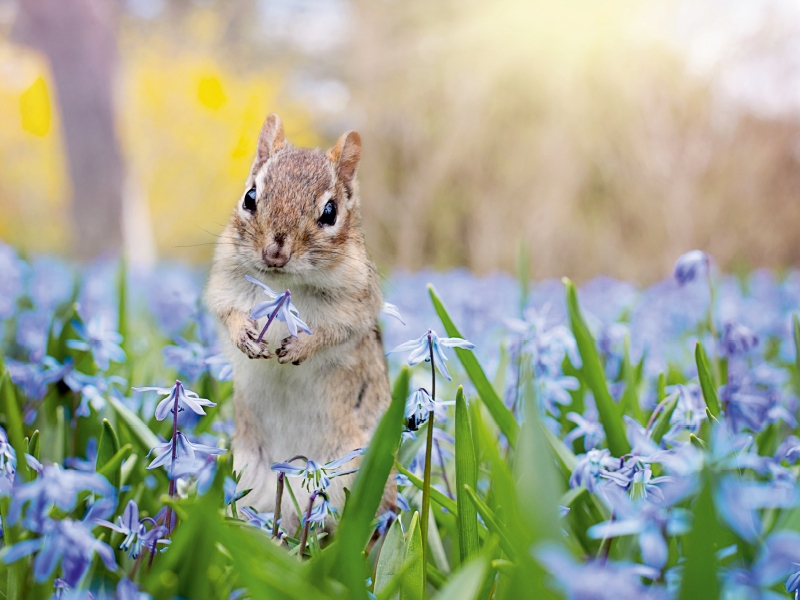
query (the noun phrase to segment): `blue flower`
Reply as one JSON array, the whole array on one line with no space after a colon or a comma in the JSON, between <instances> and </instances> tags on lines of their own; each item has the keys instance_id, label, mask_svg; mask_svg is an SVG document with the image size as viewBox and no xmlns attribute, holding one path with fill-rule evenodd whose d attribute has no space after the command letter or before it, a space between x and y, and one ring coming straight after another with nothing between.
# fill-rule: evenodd
<instances>
[{"instance_id":1,"label":"blue flower","mask_svg":"<svg viewBox=\"0 0 800 600\"><path fill-rule=\"evenodd\" d=\"M37 400L43 398L47 391L50 384L60 380L69 369L68 365L61 366L54 358L47 356L40 362L22 363L11 359L7 359L7 367L12 381L22 389L28 398Z\"/></svg>"},{"instance_id":2,"label":"blue flower","mask_svg":"<svg viewBox=\"0 0 800 600\"><path fill-rule=\"evenodd\" d=\"M24 506L29 505L23 523L30 530L38 532L53 505L66 513L74 508L80 491L89 491L108 500L115 499L116 489L100 474L70 470L62 470L57 464L44 467L41 474L36 480L15 487L9 510L8 521L12 524L17 522Z\"/></svg>"},{"instance_id":3,"label":"blue flower","mask_svg":"<svg viewBox=\"0 0 800 600\"><path fill-rule=\"evenodd\" d=\"M152 453L156 452L156 457L146 469L151 470L163 466L168 472L172 472L172 464L173 442L175 446L175 477L193 473L204 465L197 463L196 453L207 455L219 455L225 452L225 449L199 444L192 443L182 432L178 431L175 439L158 445L152 448L148 456Z\"/></svg>"},{"instance_id":4,"label":"blue flower","mask_svg":"<svg viewBox=\"0 0 800 600\"><path fill-rule=\"evenodd\" d=\"M72 390L81 394L81 402L75 412L75 416L90 417L90 405L97 410L101 410L105 407L106 403L103 395L111 391L113 386L125 386L128 381L118 376L103 377L102 375L94 376L87 375L77 371L70 370L63 377L64 383Z\"/></svg>"},{"instance_id":5,"label":"blue flower","mask_svg":"<svg viewBox=\"0 0 800 600\"><path fill-rule=\"evenodd\" d=\"M28 350L30 359L35 362L40 361L45 355L52 317L49 312L42 310L25 311L18 314L17 321L16 341L22 347Z\"/></svg>"},{"instance_id":6,"label":"blue flower","mask_svg":"<svg viewBox=\"0 0 800 600\"><path fill-rule=\"evenodd\" d=\"M405 415L407 423L407 428L412 431L418 430L420 425L428 421L429 413L435 409L435 403L426 389L420 387L410 395L406 402L406 408Z\"/></svg>"},{"instance_id":7,"label":"blue flower","mask_svg":"<svg viewBox=\"0 0 800 600\"><path fill-rule=\"evenodd\" d=\"M574 428L562 439L567 444L573 443L573 441L582 437L584 438L584 447L587 449L593 449L605 439L605 433L602 424L597 420L590 420L573 411L566 414L567 419L578 426Z\"/></svg>"},{"instance_id":8,"label":"blue flower","mask_svg":"<svg viewBox=\"0 0 800 600\"><path fill-rule=\"evenodd\" d=\"M386 302L384 302L381 312L385 314L394 318L404 325L406 324L402 317L398 308L396 305Z\"/></svg>"},{"instance_id":9,"label":"blue flower","mask_svg":"<svg viewBox=\"0 0 800 600\"><path fill-rule=\"evenodd\" d=\"M325 518L330 515L338 519L338 512L336 508L331 505L328 495L323 491L318 491L314 493L315 498L311 501L322 499L322 501L314 504L311 511L307 516L303 514L302 525L304 526L306 522L318 524L320 527L324 527Z\"/></svg>"},{"instance_id":10,"label":"blue flower","mask_svg":"<svg viewBox=\"0 0 800 600\"><path fill-rule=\"evenodd\" d=\"M179 373L190 381L196 381L201 374L207 369L207 360L208 348L197 342L190 342L180 336L175 336L176 345L165 346L162 351L165 360L165 364L175 368Z\"/></svg>"},{"instance_id":11,"label":"blue flower","mask_svg":"<svg viewBox=\"0 0 800 600\"><path fill-rule=\"evenodd\" d=\"M298 337L298 328L311 336L312 333L308 326L300 317L299 311L291 301L291 294L289 290L279 295L266 285L249 275L245 275L246 279L262 288L265 294L273 299L257 304L251 311L249 316L253 319L258 319L271 316L277 308L276 318L281 321L285 322L292 336Z\"/></svg>"},{"instance_id":12,"label":"blue flower","mask_svg":"<svg viewBox=\"0 0 800 600\"><path fill-rule=\"evenodd\" d=\"M169 540L163 538L168 532L166 527L157 524L154 519L150 518L139 519L139 511L138 506L134 500L130 500L126 506L122 516L117 518L117 524L101 519L96 519L94 523L121 533L125 536L119 548L128 552L129 556L134 559L139 556L143 547L147 548L153 551L158 544L168 544ZM147 522L151 525L150 530L146 526Z\"/></svg>"},{"instance_id":13,"label":"blue flower","mask_svg":"<svg viewBox=\"0 0 800 600\"><path fill-rule=\"evenodd\" d=\"M14 314L16 307L16 301L23 290L23 275L24 263L18 259L16 252L10 247L4 244L0 244L0 290L2 290L2 294L0 294L0 319L6 319Z\"/></svg>"},{"instance_id":14,"label":"blue flower","mask_svg":"<svg viewBox=\"0 0 800 600\"><path fill-rule=\"evenodd\" d=\"M723 354L729 358L738 355L745 354L753 348L757 346L759 342L758 336L751 330L740 323L732 322L725 323L721 344L721 350Z\"/></svg>"},{"instance_id":15,"label":"blue flower","mask_svg":"<svg viewBox=\"0 0 800 600\"><path fill-rule=\"evenodd\" d=\"M242 498L247 492L246 490L238 491L237 493L237 482L233 479L229 477L226 477L224 483L223 489L225 506L226 506Z\"/></svg>"},{"instance_id":16,"label":"blue flower","mask_svg":"<svg viewBox=\"0 0 800 600\"><path fill-rule=\"evenodd\" d=\"M793 531L778 531L772 533L759 548L754 561L749 569L735 569L730 571L725 580L725 598L781 598L786 597L772 592L771 588L786 577L785 584L787 592L796 591L798 582L796 570L800 560L800 534Z\"/></svg>"},{"instance_id":17,"label":"blue flower","mask_svg":"<svg viewBox=\"0 0 800 600\"><path fill-rule=\"evenodd\" d=\"M116 567L113 550L105 543L95 539L89 527L83 522L66 518L60 521L48 520L43 525L41 538L23 541L11 546L2 557L7 565L38 551L33 566L34 579L38 582L43 582L49 579L57 566L62 565L63 578L69 587L77 586L91 565L94 553L99 555L108 570L114 571Z\"/></svg>"},{"instance_id":18,"label":"blue flower","mask_svg":"<svg viewBox=\"0 0 800 600\"><path fill-rule=\"evenodd\" d=\"M245 507L240 509L240 511L246 518L249 524L265 531L271 536L273 532L274 522L274 513L270 512L266 513L260 513L251 507ZM281 532L279 527L279 534Z\"/></svg>"},{"instance_id":19,"label":"blue flower","mask_svg":"<svg viewBox=\"0 0 800 600\"><path fill-rule=\"evenodd\" d=\"M67 340L67 347L84 351L91 351L98 368L104 371L108 369L111 361L121 363L125 361L126 356L120 345L122 341L122 335L110 328L105 318L91 318L86 324L76 320L72 321L72 327L81 339L77 340Z\"/></svg>"},{"instance_id":20,"label":"blue flower","mask_svg":"<svg viewBox=\"0 0 800 600\"><path fill-rule=\"evenodd\" d=\"M710 258L706 253L699 250L693 250L679 257L674 266L673 276L680 285L684 285L694 280L703 268L708 269L710 265Z\"/></svg>"},{"instance_id":21,"label":"blue flower","mask_svg":"<svg viewBox=\"0 0 800 600\"><path fill-rule=\"evenodd\" d=\"M793 484L780 481L767 482L743 481L736 475L729 475L722 478L715 493L715 504L719 513L732 529L742 538L751 543L755 544L762 532L762 523L758 510L765 508L788 508L798 505L798 492Z\"/></svg>"},{"instance_id":22,"label":"blue flower","mask_svg":"<svg viewBox=\"0 0 800 600\"><path fill-rule=\"evenodd\" d=\"M205 364L208 365L213 375L220 381L230 381L233 377L233 370L231 364L223 354L216 354L205 359Z\"/></svg>"},{"instance_id":23,"label":"blue flower","mask_svg":"<svg viewBox=\"0 0 800 600\"><path fill-rule=\"evenodd\" d=\"M156 419L160 421L166 418L174 409L175 401L177 396L178 402L178 408L179 412L188 408L198 415L206 415L203 406L215 407L216 403L198 397L198 394L186 389L178 379L171 388L149 387L135 387L132 389L139 392L150 391L155 391L159 394L168 396L157 405L155 412Z\"/></svg>"},{"instance_id":24,"label":"blue flower","mask_svg":"<svg viewBox=\"0 0 800 600\"><path fill-rule=\"evenodd\" d=\"M151 595L139 591L135 583L133 583L130 579L124 578L118 582L116 589L116 600L151 600Z\"/></svg>"},{"instance_id":25,"label":"blue flower","mask_svg":"<svg viewBox=\"0 0 800 600\"><path fill-rule=\"evenodd\" d=\"M435 366L448 381L453 381L446 365L447 358L444 353L442 347L452 348L456 347L472 350L476 347L469 341L459 338L439 338L435 331L429 330L417 339L406 342L393 349L388 353L405 352L410 352L407 361L409 366L414 366L424 361L430 362L432 353L435 357Z\"/></svg>"},{"instance_id":26,"label":"blue flower","mask_svg":"<svg viewBox=\"0 0 800 600\"><path fill-rule=\"evenodd\" d=\"M271 469L278 473L284 473L289 476L303 478L303 485L308 491L315 490L323 490L329 486L332 478L354 473L357 469L342 471L335 470L361 455L365 449L361 448L349 452L341 458L320 465L316 462L302 457L297 457L291 461L271 464ZM305 460L305 465L301 467L291 464L296 460Z\"/></svg>"}]
</instances>

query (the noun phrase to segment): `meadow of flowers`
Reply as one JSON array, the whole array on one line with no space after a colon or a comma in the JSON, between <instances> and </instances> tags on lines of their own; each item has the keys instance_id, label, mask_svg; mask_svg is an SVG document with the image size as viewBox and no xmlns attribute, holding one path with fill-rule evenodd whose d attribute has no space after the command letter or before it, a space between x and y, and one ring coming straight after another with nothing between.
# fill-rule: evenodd
<instances>
[{"instance_id":1,"label":"meadow of flowers","mask_svg":"<svg viewBox=\"0 0 800 600\"><path fill-rule=\"evenodd\" d=\"M0 502L3 548L0 552L0 592L5 598L230 599L312 598L443 599L530 598L625 599L787 598L800 587L800 499L796 482L800 452L798 428L800 273L756 271L740 277L721 274L707 255L696 250L679 258L671 275L645 290L608 278L597 278L577 289L569 280L529 283L526 275L477 278L465 271L394 273L385 278L385 339L394 397L370 445L324 464L318 457L286 457L274 466L281 487L289 477L301 482L303 491L268 515L249 507L232 468L233 413L231 371L218 346L212 321L199 301L205 273L169 263L143 274L111 259L80 267L49 256L23 260L10 247L0 245L0 307L3 371L0 392ZM289 297L266 292L271 299L254 309L302 330L304 326ZM348 477L345 506L333 506L325 490L334 477ZM377 510L388 478L398 483L397 511ZM283 529L287 513L297 512L299 528Z\"/></svg>"}]
</instances>

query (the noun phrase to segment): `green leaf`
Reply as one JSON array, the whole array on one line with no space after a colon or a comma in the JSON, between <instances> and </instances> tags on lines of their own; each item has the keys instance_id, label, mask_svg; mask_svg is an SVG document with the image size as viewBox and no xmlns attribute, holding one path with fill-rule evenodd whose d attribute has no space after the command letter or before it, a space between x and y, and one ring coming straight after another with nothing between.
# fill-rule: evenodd
<instances>
[{"instance_id":1,"label":"green leaf","mask_svg":"<svg viewBox=\"0 0 800 600\"><path fill-rule=\"evenodd\" d=\"M33 432L33 433L28 443L28 453L39 461L40 449L40 433L38 429Z\"/></svg>"},{"instance_id":2,"label":"green leaf","mask_svg":"<svg viewBox=\"0 0 800 600\"><path fill-rule=\"evenodd\" d=\"M421 600L424 596L425 587L423 553L423 545L421 529L419 521L419 513L415 512L412 518L406 538L406 546L405 561L410 564L407 574L404 580L402 595L403 600Z\"/></svg>"},{"instance_id":3,"label":"green leaf","mask_svg":"<svg viewBox=\"0 0 800 600\"><path fill-rule=\"evenodd\" d=\"M124 256L120 260L117 285L118 289L118 326L117 330L122 336L122 341L121 346L127 355L130 344L128 338L127 303L127 262Z\"/></svg>"},{"instance_id":4,"label":"green leaf","mask_svg":"<svg viewBox=\"0 0 800 600\"><path fill-rule=\"evenodd\" d=\"M704 486L695 505L692 529L686 536L683 549L686 560L679 600L692 600L698 598L719 598L717 575L716 553L718 549L715 544L719 537L719 526L713 501L710 478L708 473L704 473Z\"/></svg>"},{"instance_id":5,"label":"green leaf","mask_svg":"<svg viewBox=\"0 0 800 600\"><path fill-rule=\"evenodd\" d=\"M5 416L9 441L14 449L17 457L19 457L17 473L25 481L29 481L32 477L31 470L24 459L24 455L28 448L26 443L21 414L14 385L9 374L5 369L5 365L0 364L4 370L0 384L0 400L2 404L2 411Z\"/></svg>"},{"instance_id":6,"label":"green leaf","mask_svg":"<svg viewBox=\"0 0 800 600\"><path fill-rule=\"evenodd\" d=\"M339 526L338 534L339 572L341 581L349 588L353 598L367 598L364 582L367 576L362 554L371 534L371 524L383 496L385 487L395 461L395 455L400 441L410 376L408 368L403 368L395 383L390 406L380 422L361 463L348 500L344 508Z\"/></svg>"},{"instance_id":7,"label":"green leaf","mask_svg":"<svg viewBox=\"0 0 800 600\"><path fill-rule=\"evenodd\" d=\"M793 333L793 337L796 355L795 353L796 389L797 393L800 393L800 321L796 312L792 315Z\"/></svg>"},{"instance_id":8,"label":"green leaf","mask_svg":"<svg viewBox=\"0 0 800 600\"><path fill-rule=\"evenodd\" d=\"M710 370L707 355L702 345L698 340L695 350L695 358L698 371L698 375L703 396L713 416L718 417L720 414L720 407L715 384Z\"/></svg>"},{"instance_id":9,"label":"green leaf","mask_svg":"<svg viewBox=\"0 0 800 600\"><path fill-rule=\"evenodd\" d=\"M487 408L503 434L513 447L516 443L519 433L519 426L510 410L505 405L489 381L473 352L459 348L454 348L455 352L472 382L482 401ZM435 309L449 337L463 337L453 322L433 286L429 284L428 290Z\"/></svg>"},{"instance_id":10,"label":"green leaf","mask_svg":"<svg viewBox=\"0 0 800 600\"><path fill-rule=\"evenodd\" d=\"M567 475L571 474L577 465L577 458L573 452L564 444L563 440L554 434L548 429L544 427L543 434L552 449L555 456Z\"/></svg>"},{"instance_id":11,"label":"green leaf","mask_svg":"<svg viewBox=\"0 0 800 600\"><path fill-rule=\"evenodd\" d=\"M677 406L679 398L677 394L666 403L658 416L652 431L651 438L655 444L659 444L664 436L670 428L670 420Z\"/></svg>"},{"instance_id":12,"label":"green leaf","mask_svg":"<svg viewBox=\"0 0 800 600\"><path fill-rule=\"evenodd\" d=\"M471 561L452 577L435 597L435 600L475 600L481 590L482 583L486 573L488 565L488 560L484 557L478 557Z\"/></svg>"},{"instance_id":13,"label":"green leaf","mask_svg":"<svg viewBox=\"0 0 800 600\"><path fill-rule=\"evenodd\" d=\"M102 424L102 431L100 436L100 440L98 444L96 464L96 468L99 469L103 467L119 452L120 446L118 437L111 424L107 419L103 419Z\"/></svg>"},{"instance_id":14,"label":"green leaf","mask_svg":"<svg viewBox=\"0 0 800 600\"><path fill-rule=\"evenodd\" d=\"M583 364L580 370L594 397L600 420L605 432L608 446L614 456L621 456L628 453L630 449L625 433L622 416L617 405L609 392L602 363L596 349L595 341L584 319L578 303L577 293L574 284L567 278L563 278L567 309L572 329Z\"/></svg>"},{"instance_id":15,"label":"green leaf","mask_svg":"<svg viewBox=\"0 0 800 600\"><path fill-rule=\"evenodd\" d=\"M526 386L525 412L526 416L519 442L515 461L518 503L521 515L533 533L533 543L550 542L560 542L563 537L559 523L558 502L563 487L545 433L546 428L540 420L538 407L529 382Z\"/></svg>"},{"instance_id":16,"label":"green leaf","mask_svg":"<svg viewBox=\"0 0 800 600\"><path fill-rule=\"evenodd\" d=\"M405 542L400 519L395 519L385 537L380 553L377 564L374 590L375 594L381 593L402 570L403 565L405 561ZM396 600L400 598L399 590L397 593L391 596L392 600Z\"/></svg>"},{"instance_id":17,"label":"green leaf","mask_svg":"<svg viewBox=\"0 0 800 600\"><path fill-rule=\"evenodd\" d=\"M128 427L133 435L139 442L145 453L149 452L153 447L157 446L160 442L156 436L144 422L132 411L120 401L112 396L108 396L108 403L113 407L119 417Z\"/></svg>"},{"instance_id":18,"label":"green leaf","mask_svg":"<svg viewBox=\"0 0 800 600\"><path fill-rule=\"evenodd\" d=\"M472 440L472 435L466 403L463 392L463 388L459 386L456 397L455 448L456 483L458 490L463 490L466 485L473 489L477 489L477 465ZM458 493L457 498L458 510L459 546L461 562L465 563L479 552L479 540L476 509L473 504L463 493Z\"/></svg>"},{"instance_id":19,"label":"green leaf","mask_svg":"<svg viewBox=\"0 0 800 600\"><path fill-rule=\"evenodd\" d=\"M439 490L433 487L430 487L431 499L439 504L453 514L457 516L458 512L457 503ZM399 473L407 477L412 484L420 490L423 490L424 481L398 463L395 464L396 468Z\"/></svg>"},{"instance_id":20,"label":"green leaf","mask_svg":"<svg viewBox=\"0 0 800 600\"><path fill-rule=\"evenodd\" d=\"M133 448L131 444L125 444L111 457L110 457L102 467L98 468L97 472L105 477L115 488L120 488L122 476L121 471L121 466L124 460L130 455Z\"/></svg>"},{"instance_id":21,"label":"green leaf","mask_svg":"<svg viewBox=\"0 0 800 600\"><path fill-rule=\"evenodd\" d=\"M474 504L478 512L481 516L488 529L499 537L501 547L506 554L511 560L515 560L519 557L512 541L512 536L492 510L480 499L472 488L465 486L464 490Z\"/></svg>"}]
</instances>

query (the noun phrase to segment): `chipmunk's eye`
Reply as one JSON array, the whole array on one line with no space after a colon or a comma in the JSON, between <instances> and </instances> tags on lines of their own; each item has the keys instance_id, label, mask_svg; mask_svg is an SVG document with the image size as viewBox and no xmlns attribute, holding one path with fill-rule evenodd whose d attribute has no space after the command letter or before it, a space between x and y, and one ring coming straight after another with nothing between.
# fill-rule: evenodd
<instances>
[{"instance_id":1,"label":"chipmunk's eye","mask_svg":"<svg viewBox=\"0 0 800 600\"><path fill-rule=\"evenodd\" d=\"M337 211L336 204L334 200L329 200L326 204L320 217L317 223L321 226L331 226L335 224L337 215Z\"/></svg>"},{"instance_id":2,"label":"chipmunk's eye","mask_svg":"<svg viewBox=\"0 0 800 600\"><path fill-rule=\"evenodd\" d=\"M256 211L256 188L252 187L246 194L244 199L243 206L244 209L252 213Z\"/></svg>"}]
</instances>

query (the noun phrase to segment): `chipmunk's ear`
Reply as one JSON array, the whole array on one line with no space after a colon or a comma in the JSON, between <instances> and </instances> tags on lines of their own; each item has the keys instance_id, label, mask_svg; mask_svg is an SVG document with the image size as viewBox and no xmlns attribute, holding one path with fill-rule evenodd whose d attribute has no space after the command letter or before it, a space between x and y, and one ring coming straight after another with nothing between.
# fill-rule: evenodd
<instances>
[{"instance_id":1,"label":"chipmunk's ear","mask_svg":"<svg viewBox=\"0 0 800 600\"><path fill-rule=\"evenodd\" d=\"M349 184L354 178L361 156L361 139L359 134L353 130L342 135L334 146L327 154L336 165L337 175L344 183Z\"/></svg>"},{"instance_id":2,"label":"chipmunk's ear","mask_svg":"<svg viewBox=\"0 0 800 600\"><path fill-rule=\"evenodd\" d=\"M256 155L253 168L255 170L266 162L273 155L285 146L286 142L282 123L278 115L273 113L267 117L260 131L257 146Z\"/></svg>"}]
</instances>

